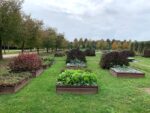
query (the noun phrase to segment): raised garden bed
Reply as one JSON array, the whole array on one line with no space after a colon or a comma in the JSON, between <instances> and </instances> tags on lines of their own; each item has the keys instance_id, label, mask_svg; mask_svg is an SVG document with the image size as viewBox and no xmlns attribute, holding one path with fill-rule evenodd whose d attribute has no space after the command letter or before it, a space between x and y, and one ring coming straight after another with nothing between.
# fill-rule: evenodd
<instances>
[{"instance_id":1,"label":"raised garden bed","mask_svg":"<svg viewBox=\"0 0 150 113\"><path fill-rule=\"evenodd\" d=\"M48 67L52 67L51 66L54 62L54 58L48 57L43 57L42 60L42 65L43 69L47 69Z\"/></svg>"},{"instance_id":2,"label":"raised garden bed","mask_svg":"<svg viewBox=\"0 0 150 113\"><path fill-rule=\"evenodd\" d=\"M131 62L132 62L136 59L132 57L128 57L128 61Z\"/></svg>"},{"instance_id":3,"label":"raised garden bed","mask_svg":"<svg viewBox=\"0 0 150 113\"><path fill-rule=\"evenodd\" d=\"M72 69L86 68L87 67L86 63L77 59L73 59L75 60L70 60L70 63L67 63L66 66L67 68Z\"/></svg>"},{"instance_id":4,"label":"raised garden bed","mask_svg":"<svg viewBox=\"0 0 150 113\"><path fill-rule=\"evenodd\" d=\"M57 84L56 88L56 92L61 94L62 93L69 93L82 94L97 94L98 92L98 86L58 86Z\"/></svg>"},{"instance_id":5,"label":"raised garden bed","mask_svg":"<svg viewBox=\"0 0 150 113\"><path fill-rule=\"evenodd\" d=\"M56 91L58 93L68 93L83 94L94 94L98 93L98 90L97 81L96 77L94 73L82 70L66 70L60 74L57 80Z\"/></svg>"},{"instance_id":6,"label":"raised garden bed","mask_svg":"<svg viewBox=\"0 0 150 113\"><path fill-rule=\"evenodd\" d=\"M145 77L145 74L144 73L134 69L127 67L114 67L116 68L111 68L110 71L111 74L117 77L124 77L137 78Z\"/></svg>"},{"instance_id":7,"label":"raised garden bed","mask_svg":"<svg viewBox=\"0 0 150 113\"><path fill-rule=\"evenodd\" d=\"M48 69L46 68L51 67L54 61L50 61L52 62L49 62L42 64L43 69Z\"/></svg>"},{"instance_id":8,"label":"raised garden bed","mask_svg":"<svg viewBox=\"0 0 150 113\"><path fill-rule=\"evenodd\" d=\"M83 68L87 67L85 63L67 63L66 67L69 68Z\"/></svg>"},{"instance_id":9,"label":"raised garden bed","mask_svg":"<svg viewBox=\"0 0 150 113\"><path fill-rule=\"evenodd\" d=\"M37 76L41 75L42 71L43 73L43 68L38 69L40 70L35 70L31 72L33 78L37 77Z\"/></svg>"},{"instance_id":10,"label":"raised garden bed","mask_svg":"<svg viewBox=\"0 0 150 113\"><path fill-rule=\"evenodd\" d=\"M73 67L75 68L69 68L71 67L67 68L66 67L61 69L61 73L67 70L82 70L88 72L92 72L92 70L87 68L79 68Z\"/></svg>"},{"instance_id":11,"label":"raised garden bed","mask_svg":"<svg viewBox=\"0 0 150 113\"><path fill-rule=\"evenodd\" d=\"M0 78L0 94L9 94L14 93L18 91L26 85L27 85L30 80L30 77L29 76L25 76L23 75L25 73L20 73L22 74L21 76L17 76L13 75L14 76L10 75L2 76Z\"/></svg>"}]
</instances>

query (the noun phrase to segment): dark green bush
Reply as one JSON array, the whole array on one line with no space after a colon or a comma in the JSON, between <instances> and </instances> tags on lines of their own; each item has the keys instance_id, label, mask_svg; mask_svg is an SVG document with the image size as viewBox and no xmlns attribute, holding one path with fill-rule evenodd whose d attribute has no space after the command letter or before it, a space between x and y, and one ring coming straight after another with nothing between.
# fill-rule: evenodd
<instances>
[{"instance_id":1,"label":"dark green bush","mask_svg":"<svg viewBox=\"0 0 150 113\"><path fill-rule=\"evenodd\" d=\"M86 56L95 56L96 54L95 55L95 50L93 49L87 49L84 51Z\"/></svg>"}]
</instances>

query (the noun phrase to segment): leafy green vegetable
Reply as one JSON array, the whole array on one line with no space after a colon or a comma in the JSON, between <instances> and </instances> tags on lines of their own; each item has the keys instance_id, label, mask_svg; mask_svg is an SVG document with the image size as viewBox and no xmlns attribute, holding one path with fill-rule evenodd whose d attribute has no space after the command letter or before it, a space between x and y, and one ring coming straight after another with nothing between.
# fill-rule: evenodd
<instances>
[{"instance_id":1,"label":"leafy green vegetable","mask_svg":"<svg viewBox=\"0 0 150 113\"><path fill-rule=\"evenodd\" d=\"M94 73L82 70L66 70L60 74L57 80L57 85L68 86L93 86L97 85L97 81L96 76Z\"/></svg>"}]
</instances>

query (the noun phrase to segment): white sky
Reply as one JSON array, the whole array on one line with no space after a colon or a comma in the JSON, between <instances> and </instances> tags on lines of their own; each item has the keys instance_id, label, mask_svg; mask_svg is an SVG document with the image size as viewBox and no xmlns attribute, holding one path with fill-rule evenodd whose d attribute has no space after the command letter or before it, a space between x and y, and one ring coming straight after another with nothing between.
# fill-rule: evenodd
<instances>
[{"instance_id":1,"label":"white sky","mask_svg":"<svg viewBox=\"0 0 150 113\"><path fill-rule=\"evenodd\" d=\"M64 32L67 39L69 40L73 40L74 38L78 38L82 37L84 38L95 39L95 40L103 38L105 39L110 38L108 39L113 39L113 38L122 40L126 39L127 40L131 39L132 40L150 40L150 0L25 0L23 6L23 11L28 14L31 14L33 18L36 18L44 21L45 25L57 28L58 32Z\"/></svg>"}]
</instances>

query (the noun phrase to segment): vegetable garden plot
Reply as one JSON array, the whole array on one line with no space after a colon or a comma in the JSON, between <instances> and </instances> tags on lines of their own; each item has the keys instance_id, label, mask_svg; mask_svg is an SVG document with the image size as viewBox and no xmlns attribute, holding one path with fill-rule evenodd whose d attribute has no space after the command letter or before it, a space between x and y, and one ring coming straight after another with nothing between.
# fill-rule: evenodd
<instances>
[{"instance_id":1,"label":"vegetable garden plot","mask_svg":"<svg viewBox=\"0 0 150 113\"><path fill-rule=\"evenodd\" d=\"M98 93L98 89L97 80L95 74L91 72L80 70L67 70L63 72L62 72L59 76L57 80L56 88L56 92L59 93L68 93L83 94L94 94Z\"/></svg>"},{"instance_id":2,"label":"vegetable garden plot","mask_svg":"<svg viewBox=\"0 0 150 113\"><path fill-rule=\"evenodd\" d=\"M41 75L44 70L42 69L44 68L40 68L40 69L32 71L31 73L33 78L34 78Z\"/></svg>"},{"instance_id":3,"label":"vegetable garden plot","mask_svg":"<svg viewBox=\"0 0 150 113\"><path fill-rule=\"evenodd\" d=\"M18 91L26 85L27 85L30 80L30 74L21 73L17 74L14 74L16 75L9 73L11 74L0 76L0 94L5 94L14 93Z\"/></svg>"},{"instance_id":4,"label":"vegetable garden plot","mask_svg":"<svg viewBox=\"0 0 150 113\"><path fill-rule=\"evenodd\" d=\"M131 62L135 61L135 58L133 57L128 57L128 61Z\"/></svg>"},{"instance_id":5,"label":"vegetable garden plot","mask_svg":"<svg viewBox=\"0 0 150 113\"><path fill-rule=\"evenodd\" d=\"M43 57L42 60L42 65L43 69L47 69L47 68L52 66L54 62L54 58L47 57Z\"/></svg>"},{"instance_id":6,"label":"vegetable garden plot","mask_svg":"<svg viewBox=\"0 0 150 113\"><path fill-rule=\"evenodd\" d=\"M87 65L83 62L76 60L72 60L71 62L66 64L66 66L67 68L72 67L85 68Z\"/></svg>"},{"instance_id":7,"label":"vegetable garden plot","mask_svg":"<svg viewBox=\"0 0 150 113\"><path fill-rule=\"evenodd\" d=\"M66 66L68 68L85 68L86 66L86 57L84 52L78 49L75 49L71 50L67 53Z\"/></svg>"},{"instance_id":8,"label":"vegetable garden plot","mask_svg":"<svg viewBox=\"0 0 150 113\"><path fill-rule=\"evenodd\" d=\"M68 93L81 94L97 94L98 92L98 86L56 86L56 92L60 94L63 93Z\"/></svg>"},{"instance_id":9,"label":"vegetable garden plot","mask_svg":"<svg viewBox=\"0 0 150 113\"><path fill-rule=\"evenodd\" d=\"M113 67L115 68L111 68L110 71L111 74L117 77L127 77L136 78L145 77L145 74L144 73L132 68L126 67Z\"/></svg>"}]
</instances>

